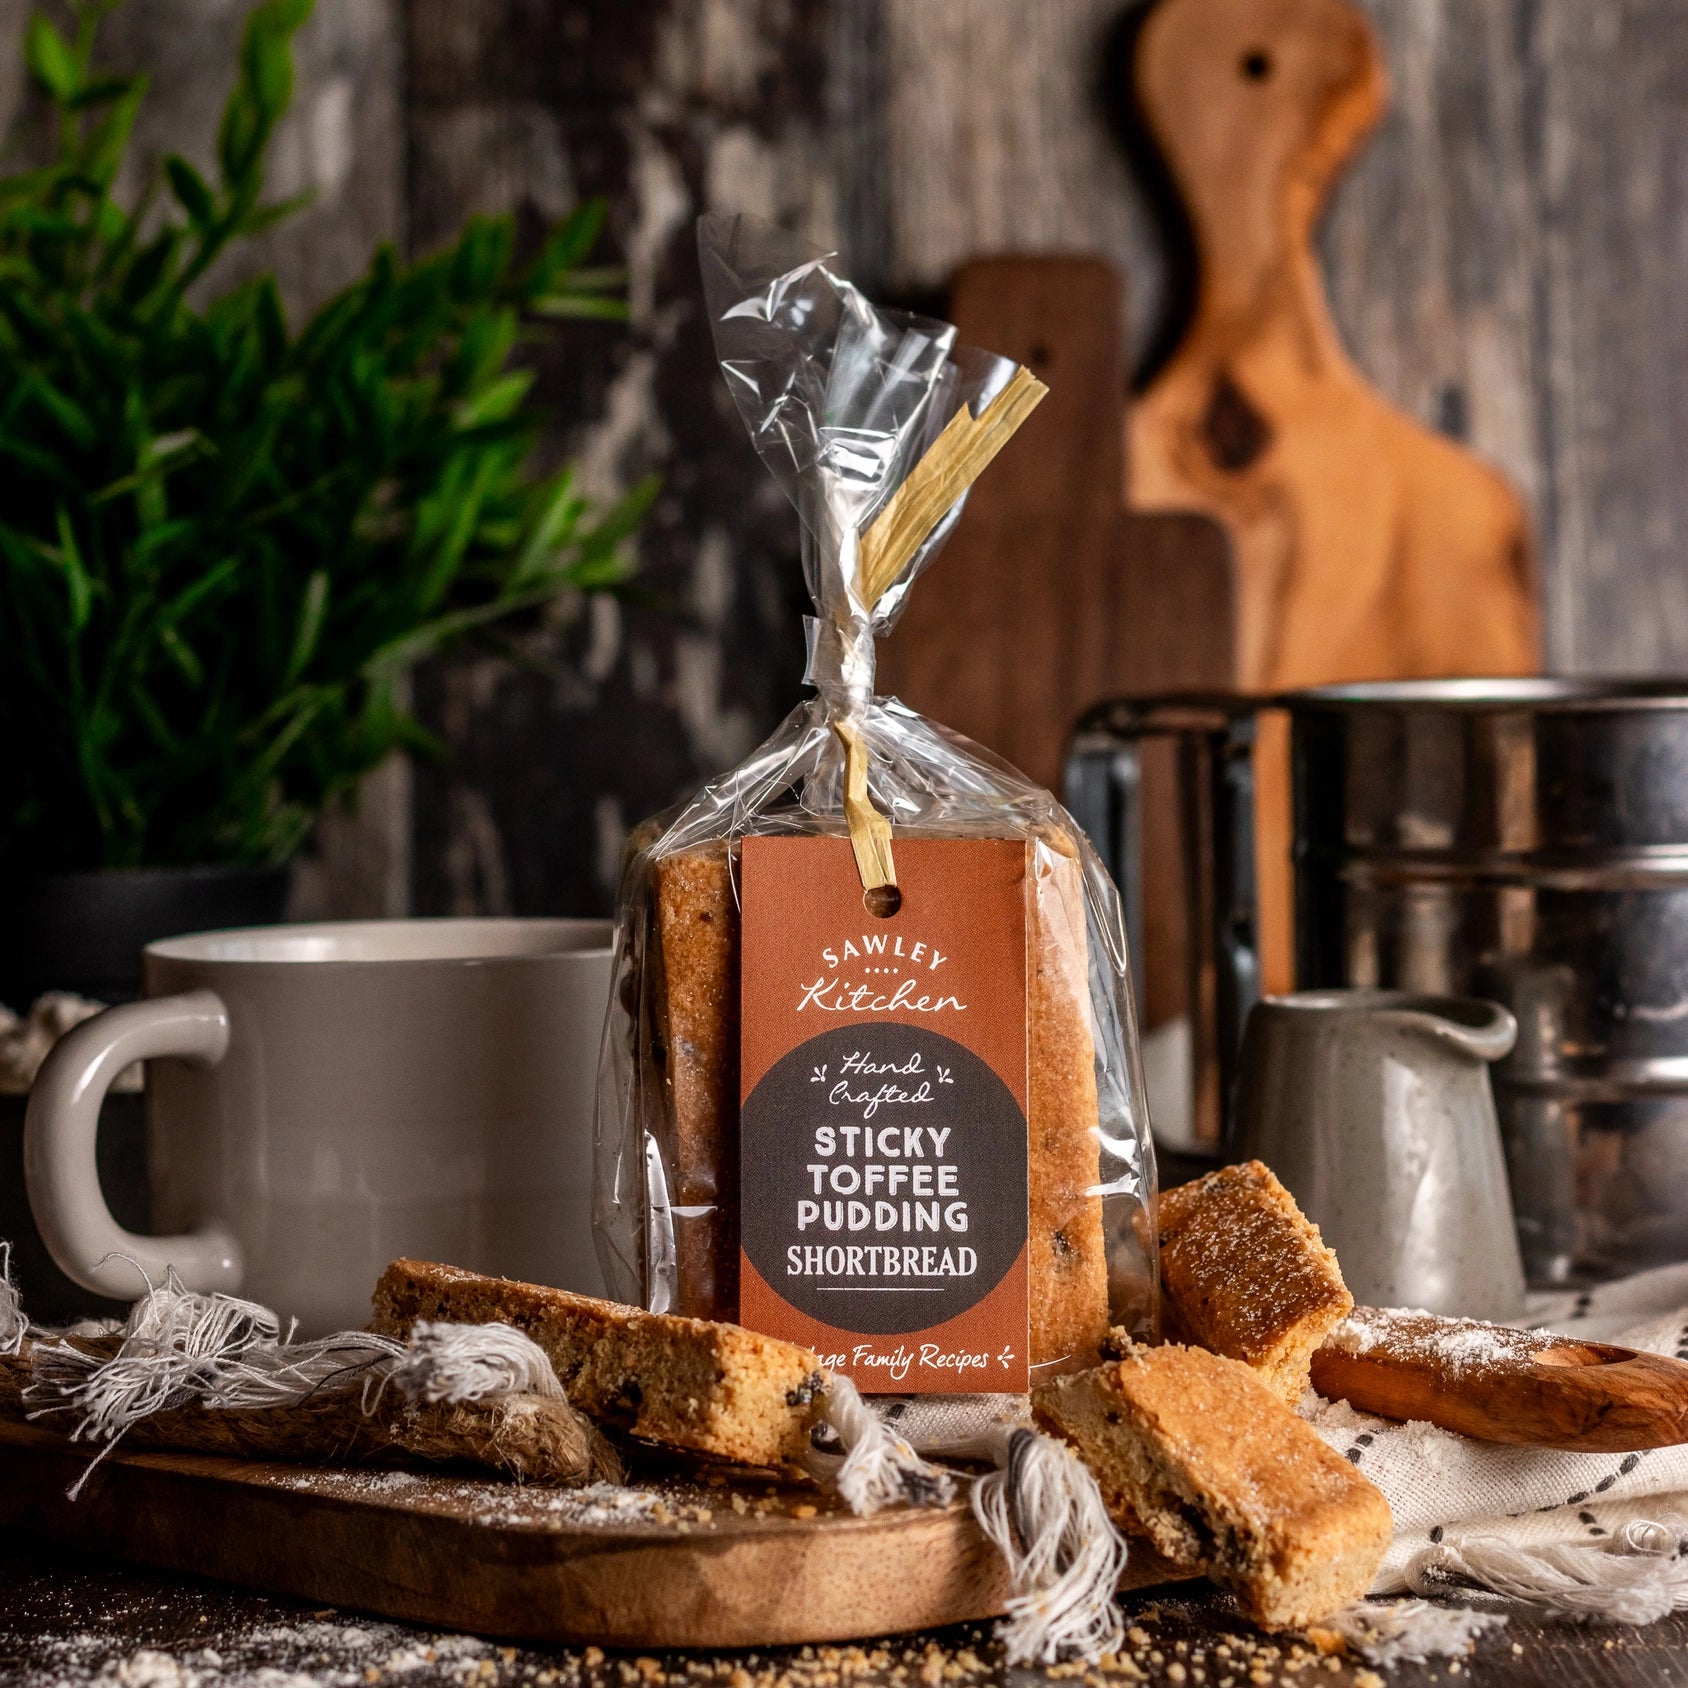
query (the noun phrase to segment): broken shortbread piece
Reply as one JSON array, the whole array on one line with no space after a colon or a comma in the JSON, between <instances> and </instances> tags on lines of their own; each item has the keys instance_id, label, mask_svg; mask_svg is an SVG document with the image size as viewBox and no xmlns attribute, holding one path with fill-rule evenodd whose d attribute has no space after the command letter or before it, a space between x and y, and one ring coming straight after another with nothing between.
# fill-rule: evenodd
<instances>
[{"instance_id":1,"label":"broken shortbread piece","mask_svg":"<svg viewBox=\"0 0 1688 1688\"><path fill-rule=\"evenodd\" d=\"M375 1330L404 1337L417 1320L508 1324L527 1334L547 1353L572 1405L590 1417L623 1428L648 1441L763 1468L801 1460L823 1408L824 1375L816 1355L793 1344L727 1324L647 1312L606 1301L425 1262L398 1260L388 1267L374 1292Z\"/></svg>"},{"instance_id":2,"label":"broken shortbread piece","mask_svg":"<svg viewBox=\"0 0 1688 1688\"><path fill-rule=\"evenodd\" d=\"M1133 1348L1124 1359L1037 1387L1032 1396L1039 1425L1069 1442L1095 1475L1110 1511L1126 1529L1147 1537L1156 1550L1183 1567L1197 1567L1234 1593L1245 1614L1264 1628L1302 1628L1365 1596L1392 1536L1392 1515L1383 1494L1294 1414L1250 1367L1200 1349L1170 1346Z\"/></svg>"},{"instance_id":3,"label":"broken shortbread piece","mask_svg":"<svg viewBox=\"0 0 1688 1688\"><path fill-rule=\"evenodd\" d=\"M1272 1172L1257 1160L1220 1169L1161 1195L1159 1209L1160 1261L1165 1334L1250 1365L1287 1402L1294 1405L1307 1385L1311 1355L1354 1307L1336 1258Z\"/></svg>"}]
</instances>

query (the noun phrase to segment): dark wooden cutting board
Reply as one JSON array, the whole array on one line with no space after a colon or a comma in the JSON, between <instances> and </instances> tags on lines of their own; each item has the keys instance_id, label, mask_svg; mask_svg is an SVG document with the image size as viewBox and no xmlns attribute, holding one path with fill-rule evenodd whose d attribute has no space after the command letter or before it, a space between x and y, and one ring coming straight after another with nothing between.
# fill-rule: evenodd
<instances>
[{"instance_id":1,"label":"dark wooden cutting board","mask_svg":"<svg viewBox=\"0 0 1688 1688\"><path fill-rule=\"evenodd\" d=\"M1021 361L1049 385L1049 395L975 485L953 537L912 592L896 629L878 645L878 688L979 742L1060 796L1072 728L1085 709L1106 698L1176 689L1225 690L1236 684L1234 563L1225 529L1205 512L1126 509L1127 468L1121 424L1127 384L1123 275L1096 257L1036 255L977 259L957 272L949 309L963 340ZM1152 1027L1188 1011L1183 869L1172 746L1156 741L1143 752L1144 1024Z\"/></svg>"},{"instance_id":2,"label":"dark wooden cutting board","mask_svg":"<svg viewBox=\"0 0 1688 1688\"><path fill-rule=\"evenodd\" d=\"M931 1628L1000 1613L1008 1595L1004 1565L963 1504L855 1518L816 1487L772 1481L657 1478L637 1486L656 1496L663 1515L636 1517L589 1494L466 1476L302 1467L191 1453L117 1451L98 1467L75 1502L64 1492L86 1470L90 1450L36 1427L0 1422L0 1526L23 1527L70 1546L388 1617L516 1639L638 1647L737 1647L840 1640ZM1169 1581L1169 1568L1146 1548L1134 1548L1124 1587Z\"/></svg>"},{"instance_id":3,"label":"dark wooden cutting board","mask_svg":"<svg viewBox=\"0 0 1688 1688\"><path fill-rule=\"evenodd\" d=\"M963 340L1018 360L1048 384L1048 396L976 484L955 534L910 595L897 627L878 647L878 688L988 747L1044 786L1059 793L1071 730L1082 711L1102 698L1175 686L1217 688L1232 683L1231 563L1224 531L1205 514L1138 516L1125 510L1125 464L1120 422L1127 384L1123 276L1100 258L1046 256L976 259L957 272L949 308Z\"/></svg>"}]
</instances>

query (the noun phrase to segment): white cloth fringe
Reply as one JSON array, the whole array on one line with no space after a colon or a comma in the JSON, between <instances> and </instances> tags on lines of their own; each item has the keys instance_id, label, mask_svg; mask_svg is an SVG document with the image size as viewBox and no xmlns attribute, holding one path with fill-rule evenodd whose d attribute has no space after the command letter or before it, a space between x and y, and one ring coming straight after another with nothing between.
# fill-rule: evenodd
<instances>
[{"instance_id":1,"label":"white cloth fringe","mask_svg":"<svg viewBox=\"0 0 1688 1688\"><path fill-rule=\"evenodd\" d=\"M1010 1664L1048 1664L1072 1656L1092 1662L1123 1645L1124 1623L1115 1595L1127 1558L1126 1542L1109 1517L1093 1474L1064 1444L1024 1426L1004 1426L995 1433L997 1469L975 1480L971 1494L972 1508L984 1532L1000 1550L1009 1569L1011 1593L1006 1616L998 1631Z\"/></svg>"},{"instance_id":2,"label":"white cloth fringe","mask_svg":"<svg viewBox=\"0 0 1688 1688\"><path fill-rule=\"evenodd\" d=\"M1673 1516L1663 1520L1633 1520L1607 1542L1552 1544L1524 1547L1493 1537L1468 1537L1458 1545L1444 1543L1429 1548L1411 1560L1404 1573L1408 1585L1420 1593L1445 1593L1461 1584L1483 1589L1545 1614L1587 1622L1648 1624L1674 1610L1688 1608L1688 1524Z\"/></svg>"},{"instance_id":3,"label":"white cloth fringe","mask_svg":"<svg viewBox=\"0 0 1688 1688\"><path fill-rule=\"evenodd\" d=\"M999 1634L1011 1665L1076 1658L1092 1662L1122 1645L1125 1625L1114 1595L1127 1555L1126 1542L1109 1517L1093 1474L1065 1445L1015 1421L997 1417L1003 1400L991 1397L985 1422L942 1438L943 1455L990 1464L994 1469L971 1480L970 1501L982 1530L1002 1554L1009 1573L1011 1596ZM925 1459L845 1377L829 1376L825 1423L845 1453L816 1448L807 1462L812 1475L834 1484L851 1510L862 1516L893 1504L942 1505L954 1498L957 1477Z\"/></svg>"},{"instance_id":4,"label":"white cloth fringe","mask_svg":"<svg viewBox=\"0 0 1688 1688\"><path fill-rule=\"evenodd\" d=\"M19 1352L30 1328L29 1322L23 1313L20 1292L10 1277L11 1243L0 1241L0 1355L12 1355Z\"/></svg>"},{"instance_id":5,"label":"white cloth fringe","mask_svg":"<svg viewBox=\"0 0 1688 1688\"><path fill-rule=\"evenodd\" d=\"M390 1384L411 1401L456 1404L521 1393L566 1398L549 1358L531 1339L508 1325L418 1324L411 1344L369 1332L351 1331L302 1342L292 1341L296 1321L283 1338L278 1317L266 1307L226 1295L190 1292L171 1267L162 1286L154 1287L132 1306L117 1353L102 1357L63 1341L38 1341L30 1356L30 1383L24 1394L35 1418L57 1412L77 1414L70 1437L101 1442L101 1451L69 1493L74 1499L99 1461L132 1425L154 1414L195 1404L211 1409L288 1407L325 1393L343 1394L359 1386L364 1410L369 1412ZM0 1284L5 1284L4 1256L0 1256ZM0 1291L0 1319L7 1303Z\"/></svg>"},{"instance_id":6,"label":"white cloth fringe","mask_svg":"<svg viewBox=\"0 0 1688 1688\"><path fill-rule=\"evenodd\" d=\"M70 1343L40 1343L33 1352L28 1400L36 1409L32 1417L59 1411L78 1414L71 1436L112 1444L133 1424L156 1413L196 1404L211 1408L256 1408L292 1405L321 1390L340 1392L378 1368L388 1370L406 1352L401 1341L364 1332L349 1332L297 1344L281 1336L278 1316L261 1305L223 1294L204 1295L187 1290L172 1267L160 1285L132 1305L117 1353L109 1357L84 1352Z\"/></svg>"},{"instance_id":7,"label":"white cloth fringe","mask_svg":"<svg viewBox=\"0 0 1688 1688\"><path fill-rule=\"evenodd\" d=\"M1421 1598L1384 1602L1362 1602L1324 1620L1322 1627L1336 1630L1356 1653L1370 1663L1387 1667L1400 1663L1422 1663L1434 1658L1465 1655L1471 1651L1477 1638L1489 1629L1504 1626L1508 1619L1503 1614L1435 1604Z\"/></svg>"},{"instance_id":8,"label":"white cloth fringe","mask_svg":"<svg viewBox=\"0 0 1688 1688\"><path fill-rule=\"evenodd\" d=\"M956 1486L953 1475L923 1459L863 1398L850 1379L833 1373L828 1380L824 1423L835 1435L844 1455L822 1448L812 1448L805 1464L816 1480L832 1483L852 1512L861 1517L898 1503L920 1506L945 1505L954 1498Z\"/></svg>"},{"instance_id":9,"label":"white cloth fringe","mask_svg":"<svg viewBox=\"0 0 1688 1688\"><path fill-rule=\"evenodd\" d=\"M390 1373L390 1380L407 1399L431 1404L472 1402L512 1394L531 1394L553 1399L565 1399L565 1393L547 1354L525 1334L502 1322L471 1325L419 1321L412 1327L409 1348L398 1357Z\"/></svg>"}]
</instances>

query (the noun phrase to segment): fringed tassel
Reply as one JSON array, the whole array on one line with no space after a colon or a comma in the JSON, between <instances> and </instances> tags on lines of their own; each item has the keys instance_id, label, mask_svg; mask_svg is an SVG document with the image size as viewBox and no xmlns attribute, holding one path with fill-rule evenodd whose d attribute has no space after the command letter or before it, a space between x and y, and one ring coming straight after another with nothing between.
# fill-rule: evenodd
<instances>
[{"instance_id":1,"label":"fringed tassel","mask_svg":"<svg viewBox=\"0 0 1688 1688\"><path fill-rule=\"evenodd\" d=\"M1078 1659L1092 1662L1121 1646L1125 1627L1115 1596L1127 1554L1126 1542L1110 1519L1093 1475L1065 1445L1020 1424L1004 1423L944 1444L944 1453L995 1467L971 1482L971 1506L984 1533L1000 1551L1009 1570L1011 1597L999 1633L1011 1665ZM809 1459L810 1474L832 1483L858 1516L895 1504L940 1505L955 1497L956 1476L927 1461L876 1412L845 1377L830 1377L825 1425L845 1452L817 1449Z\"/></svg>"},{"instance_id":2,"label":"fringed tassel","mask_svg":"<svg viewBox=\"0 0 1688 1688\"><path fill-rule=\"evenodd\" d=\"M261 1305L222 1294L205 1295L187 1290L172 1267L163 1283L133 1304L115 1354L65 1341L37 1344L32 1356L32 1383L25 1397L35 1414L73 1412L79 1415L70 1435L112 1445L134 1422L189 1405L230 1409L290 1406L318 1392L343 1390L375 1368L390 1368L405 1352L403 1342L365 1332L348 1332L299 1344L281 1338L278 1316Z\"/></svg>"},{"instance_id":3,"label":"fringed tassel","mask_svg":"<svg viewBox=\"0 0 1688 1688\"><path fill-rule=\"evenodd\" d=\"M997 1469L975 1481L971 1497L974 1514L1009 1566L1012 1592L1005 1618L998 1631L1010 1664L1048 1664L1074 1656L1092 1662L1122 1645L1125 1626L1115 1596L1127 1554L1126 1544L1107 1512L1093 1474L1064 1444L1022 1426L1005 1426L996 1434Z\"/></svg>"},{"instance_id":4,"label":"fringed tassel","mask_svg":"<svg viewBox=\"0 0 1688 1688\"><path fill-rule=\"evenodd\" d=\"M504 1322L469 1325L419 1321L411 1329L408 1349L401 1353L388 1376L406 1399L428 1403L462 1403L515 1394L561 1399L566 1395L548 1356L533 1340Z\"/></svg>"},{"instance_id":5,"label":"fringed tassel","mask_svg":"<svg viewBox=\"0 0 1688 1688\"><path fill-rule=\"evenodd\" d=\"M20 1352L30 1327L22 1309L21 1294L10 1276L11 1243L0 1241L0 1356L14 1355Z\"/></svg>"},{"instance_id":6,"label":"fringed tassel","mask_svg":"<svg viewBox=\"0 0 1688 1688\"><path fill-rule=\"evenodd\" d=\"M1634 1521L1625 1525L1608 1543L1570 1543L1523 1547L1495 1537L1471 1537L1456 1545L1445 1542L1420 1553L1404 1570L1404 1579L1417 1594L1444 1594L1457 1585L1484 1589L1546 1614L1589 1622L1648 1624L1674 1610L1688 1608L1688 1526L1679 1518Z\"/></svg>"},{"instance_id":7,"label":"fringed tassel","mask_svg":"<svg viewBox=\"0 0 1688 1688\"><path fill-rule=\"evenodd\" d=\"M933 1506L946 1504L955 1497L955 1477L922 1458L906 1440L895 1433L865 1401L849 1378L834 1374L829 1377L824 1425L835 1435L843 1456L824 1448L812 1449L806 1464L812 1476L834 1485L849 1508L860 1517L893 1505Z\"/></svg>"}]
</instances>

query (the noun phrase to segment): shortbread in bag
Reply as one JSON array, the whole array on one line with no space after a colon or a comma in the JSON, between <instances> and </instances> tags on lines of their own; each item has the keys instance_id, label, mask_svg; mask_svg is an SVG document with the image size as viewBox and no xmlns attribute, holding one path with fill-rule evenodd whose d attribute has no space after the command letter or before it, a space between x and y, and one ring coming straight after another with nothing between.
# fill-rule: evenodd
<instances>
[{"instance_id":1,"label":"shortbread in bag","mask_svg":"<svg viewBox=\"0 0 1688 1688\"><path fill-rule=\"evenodd\" d=\"M613 998L600 1071L595 1202L599 1250L613 1295L652 1308L732 1321L806 1345L868 1392L1022 1392L1038 1377L1092 1362L1110 1324L1148 1335L1155 1325L1154 1183L1118 895L1076 825L1052 796L979 747L873 691L874 643L959 516L966 488L1043 395L1041 384L1010 361L959 346L949 325L874 308L825 255L748 218L704 218L698 227L705 293L721 369L758 453L799 511L808 590L809 697L751 757L636 834L619 901Z\"/></svg>"}]
</instances>

